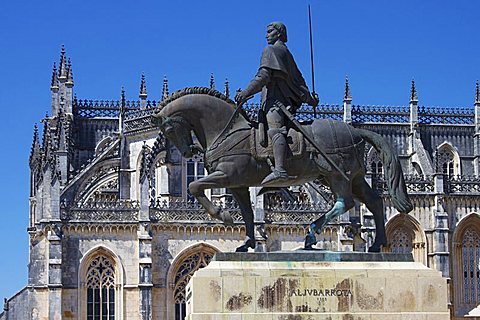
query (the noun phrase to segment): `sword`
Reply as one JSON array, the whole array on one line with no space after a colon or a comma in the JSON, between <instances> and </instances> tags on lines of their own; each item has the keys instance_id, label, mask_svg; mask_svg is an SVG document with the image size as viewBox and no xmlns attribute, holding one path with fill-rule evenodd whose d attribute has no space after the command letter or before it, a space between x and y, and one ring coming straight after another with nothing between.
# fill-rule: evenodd
<instances>
[{"instance_id":1,"label":"sword","mask_svg":"<svg viewBox=\"0 0 480 320\"><path fill-rule=\"evenodd\" d=\"M346 181L351 181L348 177L337 165L321 148L313 138L304 130L302 126L293 116L282 103L277 103L276 106L278 106L287 117L294 125L298 131L300 131L308 142L310 142L313 147L322 155L329 165L330 165L342 175L342 177L346 179Z\"/></svg>"}]
</instances>

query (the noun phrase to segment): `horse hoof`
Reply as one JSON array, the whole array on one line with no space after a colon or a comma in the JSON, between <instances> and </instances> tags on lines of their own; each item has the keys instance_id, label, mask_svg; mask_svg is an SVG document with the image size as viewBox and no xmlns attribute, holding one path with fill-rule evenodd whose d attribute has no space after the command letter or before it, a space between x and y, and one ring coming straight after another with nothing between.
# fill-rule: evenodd
<instances>
[{"instance_id":1,"label":"horse hoof","mask_svg":"<svg viewBox=\"0 0 480 320\"><path fill-rule=\"evenodd\" d=\"M373 253L377 253L381 252L381 250L384 245L385 244L378 244L374 243L368 250L368 252Z\"/></svg>"},{"instance_id":2,"label":"horse hoof","mask_svg":"<svg viewBox=\"0 0 480 320\"><path fill-rule=\"evenodd\" d=\"M235 252L248 252L248 246L245 244L241 246L237 248L236 248Z\"/></svg>"},{"instance_id":3,"label":"horse hoof","mask_svg":"<svg viewBox=\"0 0 480 320\"><path fill-rule=\"evenodd\" d=\"M250 248L255 249L256 245L256 241L254 239L248 238L247 239L243 245L237 248L235 252L248 252L248 248Z\"/></svg>"},{"instance_id":4,"label":"horse hoof","mask_svg":"<svg viewBox=\"0 0 480 320\"><path fill-rule=\"evenodd\" d=\"M306 238L305 236L305 240L304 249L306 250L310 250L314 249L311 247L317 243L316 238L314 234L307 234Z\"/></svg>"}]
</instances>

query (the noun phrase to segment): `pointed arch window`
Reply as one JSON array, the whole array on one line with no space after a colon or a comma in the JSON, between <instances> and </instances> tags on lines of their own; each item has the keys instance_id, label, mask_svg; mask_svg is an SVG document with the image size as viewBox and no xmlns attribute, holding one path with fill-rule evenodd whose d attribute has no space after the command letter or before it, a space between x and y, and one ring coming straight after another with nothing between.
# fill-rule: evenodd
<instances>
[{"instance_id":1,"label":"pointed arch window","mask_svg":"<svg viewBox=\"0 0 480 320\"><path fill-rule=\"evenodd\" d=\"M179 266L175 274L174 287L173 293L175 305L175 320L184 320L186 315L186 286L194 273L196 271L201 268L205 267L209 264L213 257L215 251L209 250L207 251L199 251L192 254L182 261Z\"/></svg>"},{"instance_id":2,"label":"pointed arch window","mask_svg":"<svg viewBox=\"0 0 480 320\"><path fill-rule=\"evenodd\" d=\"M115 320L115 270L113 261L109 258L103 255L99 255L91 261L88 267L86 276L87 306L87 320Z\"/></svg>"},{"instance_id":3,"label":"pointed arch window","mask_svg":"<svg viewBox=\"0 0 480 320\"><path fill-rule=\"evenodd\" d=\"M426 254L426 239L425 234L418 221L408 214L397 214L389 220L386 226L386 233L388 242L388 246L384 250L388 252L408 254L409 253L413 254L414 261L427 265Z\"/></svg>"},{"instance_id":4,"label":"pointed arch window","mask_svg":"<svg viewBox=\"0 0 480 320\"><path fill-rule=\"evenodd\" d=\"M453 312L455 317L461 318L467 314L474 310L478 310L480 303L480 215L476 213L471 213L461 219L456 227L453 236L452 246L453 248L452 261L453 273L452 271L453 293Z\"/></svg>"},{"instance_id":5,"label":"pointed arch window","mask_svg":"<svg viewBox=\"0 0 480 320\"><path fill-rule=\"evenodd\" d=\"M479 271L480 263L480 237L477 231L472 228L468 228L465 232L463 237L461 246L462 264L462 273L461 271L463 285L462 296L463 303L467 305L477 305L480 301L480 269Z\"/></svg>"},{"instance_id":6,"label":"pointed arch window","mask_svg":"<svg viewBox=\"0 0 480 320\"><path fill-rule=\"evenodd\" d=\"M442 147L438 150L436 159L437 165L437 172L439 173L443 173L446 177L451 177L458 173L457 172L456 168L455 157L452 151L448 148L444 146L445 147Z\"/></svg>"}]
</instances>

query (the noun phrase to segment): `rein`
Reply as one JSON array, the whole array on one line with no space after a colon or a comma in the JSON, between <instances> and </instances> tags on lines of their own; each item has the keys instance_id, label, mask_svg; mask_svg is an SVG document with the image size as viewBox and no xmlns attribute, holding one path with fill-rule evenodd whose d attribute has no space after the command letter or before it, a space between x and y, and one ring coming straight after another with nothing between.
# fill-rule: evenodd
<instances>
[{"instance_id":1,"label":"rein","mask_svg":"<svg viewBox=\"0 0 480 320\"><path fill-rule=\"evenodd\" d=\"M235 109L222 131L217 135L212 144L211 147L210 147L206 149L210 151L215 149L222 143L224 139L223 138L220 142L219 140L230 130L236 119L236 118L241 110L243 105L248 99L235 107ZM254 96L249 97L250 98Z\"/></svg>"},{"instance_id":2,"label":"rein","mask_svg":"<svg viewBox=\"0 0 480 320\"><path fill-rule=\"evenodd\" d=\"M250 128L239 128L231 132L231 130L235 123L238 118L239 113L242 108L243 103L236 107L234 111L227 122L227 123L220 133L216 136L213 142L210 147L205 150L205 163L208 168L216 161L223 157L232 155L249 154L251 150L232 150L234 147L242 142L250 136ZM239 140L234 141L219 149L218 148L227 138L238 132L241 132L244 131L244 133L240 135Z\"/></svg>"}]
</instances>

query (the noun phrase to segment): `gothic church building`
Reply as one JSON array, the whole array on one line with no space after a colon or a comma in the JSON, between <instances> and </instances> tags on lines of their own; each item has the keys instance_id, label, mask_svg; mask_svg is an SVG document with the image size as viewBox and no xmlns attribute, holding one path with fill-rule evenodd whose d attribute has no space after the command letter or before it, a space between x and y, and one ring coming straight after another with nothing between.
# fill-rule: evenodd
<instances>
[{"instance_id":1,"label":"gothic church building","mask_svg":"<svg viewBox=\"0 0 480 320\"><path fill-rule=\"evenodd\" d=\"M185 287L194 272L208 264L217 251L233 251L242 244L245 234L238 208L227 189L213 189L207 196L233 213L235 226L227 226L212 220L188 192L188 183L205 175L202 157L186 159L159 133L151 118L158 102L148 100L145 79L142 75L138 100L127 101L123 89L119 100L89 100L75 97L71 63L62 47L58 71L54 64L51 82L51 113L42 120L41 134L35 125L30 157L29 274L26 286L5 301L0 320L51 319L114 320L185 319ZM398 107L353 105L347 80L343 103L339 105L320 105L315 113L303 106L297 113L298 120L311 120L315 117L336 119L380 134L397 148L414 208L410 214L399 214L390 203L386 191L382 165L375 150L367 145L366 153L367 180L384 199L389 252L412 252L415 260L441 272L449 281L449 304L453 320L480 314L480 89L477 82L473 105L463 108L426 107L419 105L415 85L412 81L409 105ZM332 205L332 195L317 182L257 197L258 188L251 188L259 251L293 250L302 247L308 224ZM364 205L358 205L327 226L319 238L318 248L345 251L366 251L374 236L373 216ZM168 84L165 78L160 101L169 96ZM247 114L254 115L259 104L246 105ZM222 92L229 95L228 82ZM216 89L213 76L209 87Z\"/></svg>"}]
</instances>

